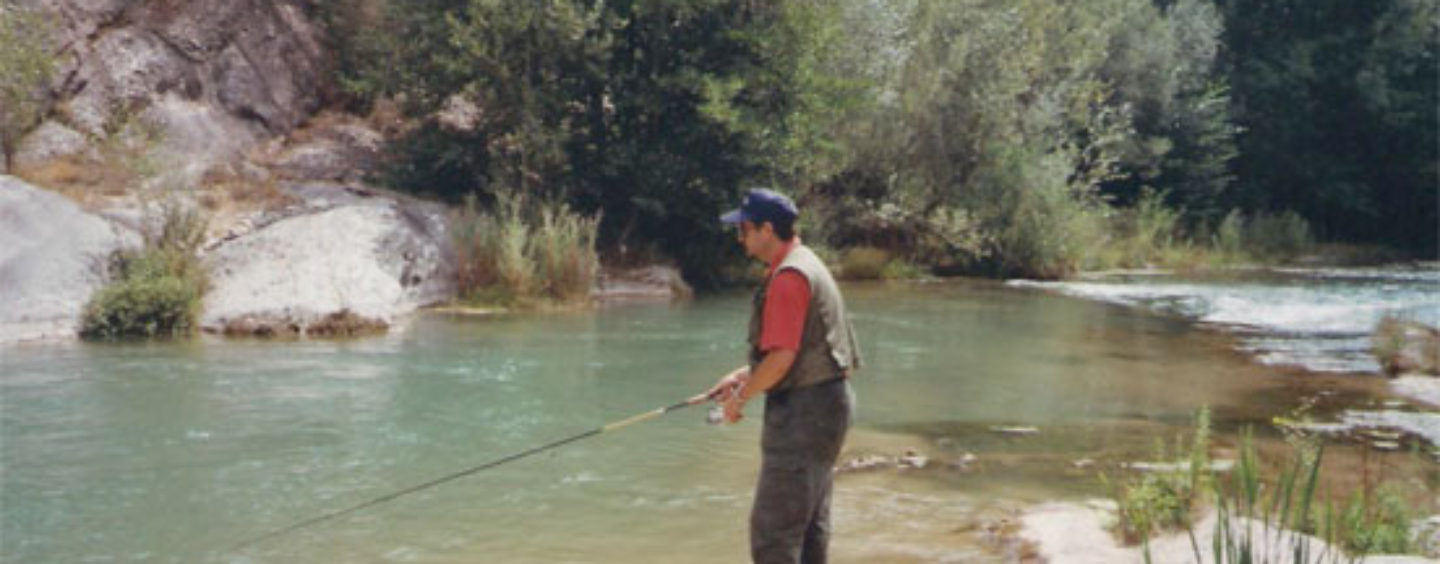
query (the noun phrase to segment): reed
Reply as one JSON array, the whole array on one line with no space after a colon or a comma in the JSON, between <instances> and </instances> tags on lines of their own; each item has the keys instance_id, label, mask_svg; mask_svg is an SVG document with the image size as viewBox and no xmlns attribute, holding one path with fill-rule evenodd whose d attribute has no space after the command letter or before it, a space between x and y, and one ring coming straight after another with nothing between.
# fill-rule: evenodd
<instances>
[{"instance_id":1,"label":"reed","mask_svg":"<svg viewBox=\"0 0 1440 564\"><path fill-rule=\"evenodd\" d=\"M1420 548L1412 537L1412 519L1415 514L1397 484L1375 484L1368 475L1346 501L1323 500L1319 490L1324 452L1323 442L1299 436L1288 437L1292 454L1278 466L1278 473L1267 477L1250 428L1242 429L1236 464L1229 476L1216 476L1209 462L1209 412L1202 409L1195 417L1195 432L1188 445L1189 461L1168 471L1151 473L1116 485L1101 477L1110 487L1118 505L1117 532L1128 541L1140 543L1145 560L1151 562L1150 537L1157 532L1184 531L1190 538L1196 563L1299 564L1354 562L1371 553L1402 554L1414 552ZM1208 553L1202 553L1193 516L1211 502L1216 517ZM1177 439L1175 449L1167 453L1163 442L1157 446L1157 456L1180 454L1184 442Z\"/></svg>"},{"instance_id":2,"label":"reed","mask_svg":"<svg viewBox=\"0 0 1440 564\"><path fill-rule=\"evenodd\" d=\"M599 216L587 217L574 212L562 203L530 204L523 196L508 192L499 192L491 209L481 209L472 195L452 216L452 234L457 259L456 282L462 301L519 305L539 300L573 304L585 300L598 274L599 260L595 249L599 222Z\"/></svg>"}]
</instances>

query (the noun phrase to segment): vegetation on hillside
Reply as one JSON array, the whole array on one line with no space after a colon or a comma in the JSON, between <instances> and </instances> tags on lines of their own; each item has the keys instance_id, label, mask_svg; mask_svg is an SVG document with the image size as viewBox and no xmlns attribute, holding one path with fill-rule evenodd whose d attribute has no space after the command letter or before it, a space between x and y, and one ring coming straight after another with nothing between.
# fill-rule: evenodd
<instances>
[{"instance_id":1,"label":"vegetation on hillside","mask_svg":"<svg viewBox=\"0 0 1440 564\"><path fill-rule=\"evenodd\" d=\"M1085 269L1142 266L1201 266L1244 260L1282 260L1310 250L1315 241L1385 245L1433 257L1437 236L1436 57L1439 22L1433 2L1385 0L1358 5L1340 0L1098 0L1091 2L960 0L638 1L346 0L324 9L351 106L360 111L381 100L398 101L417 126L394 144L387 182L402 189L492 206L504 190L569 204L581 214L604 213L598 234L602 247L655 248L679 261L688 277L704 286L739 255L714 218L751 185L777 186L801 200L806 240L838 249L865 248L940 273L1057 277ZM466 128L432 117L457 107L476 109Z\"/></svg>"}]
</instances>

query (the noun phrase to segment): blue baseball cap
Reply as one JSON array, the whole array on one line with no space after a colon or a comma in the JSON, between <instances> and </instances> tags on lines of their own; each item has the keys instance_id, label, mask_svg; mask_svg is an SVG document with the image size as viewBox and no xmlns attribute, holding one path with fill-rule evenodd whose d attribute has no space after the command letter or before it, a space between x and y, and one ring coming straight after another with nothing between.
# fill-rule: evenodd
<instances>
[{"instance_id":1,"label":"blue baseball cap","mask_svg":"<svg viewBox=\"0 0 1440 564\"><path fill-rule=\"evenodd\" d=\"M794 203L789 197L765 188L751 188L740 207L721 216L720 219L723 223L734 224L746 221L758 224L768 221L773 223L796 219L798 215L798 210Z\"/></svg>"}]
</instances>

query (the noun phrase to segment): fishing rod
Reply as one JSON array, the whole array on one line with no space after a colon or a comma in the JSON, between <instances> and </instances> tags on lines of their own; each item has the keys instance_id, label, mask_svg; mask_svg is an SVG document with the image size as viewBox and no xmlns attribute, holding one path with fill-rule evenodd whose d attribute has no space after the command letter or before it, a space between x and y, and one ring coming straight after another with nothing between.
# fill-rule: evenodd
<instances>
[{"instance_id":1,"label":"fishing rod","mask_svg":"<svg viewBox=\"0 0 1440 564\"><path fill-rule=\"evenodd\" d=\"M362 503L338 510L244 541L233 546L231 551L235 552L288 533L365 509L426 489L574 442L615 430L660 416L664 414L707 401L709 397L703 393L680 402L609 423L593 429L460 471L378 497Z\"/></svg>"}]
</instances>

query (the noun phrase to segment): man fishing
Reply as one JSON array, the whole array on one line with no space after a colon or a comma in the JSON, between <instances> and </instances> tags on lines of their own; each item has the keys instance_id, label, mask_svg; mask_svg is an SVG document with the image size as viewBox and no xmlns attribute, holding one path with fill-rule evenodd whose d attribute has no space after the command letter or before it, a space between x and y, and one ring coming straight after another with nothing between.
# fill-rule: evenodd
<instances>
[{"instance_id":1,"label":"man fishing","mask_svg":"<svg viewBox=\"0 0 1440 564\"><path fill-rule=\"evenodd\" d=\"M846 378L860 366L860 351L838 287L826 265L808 248L802 245L794 230L799 211L790 199L769 189L750 189L740 208L722 216L720 221L737 226L737 235L747 255L768 264L767 277L754 294L748 337L750 346L748 364L721 378L706 396L722 403L726 422L739 422L747 401L765 392L765 410L761 442L762 462L750 520L751 555L754 563L822 563L827 560L833 468L852 417L853 393Z\"/></svg>"}]
</instances>

